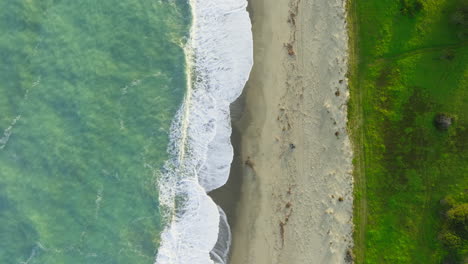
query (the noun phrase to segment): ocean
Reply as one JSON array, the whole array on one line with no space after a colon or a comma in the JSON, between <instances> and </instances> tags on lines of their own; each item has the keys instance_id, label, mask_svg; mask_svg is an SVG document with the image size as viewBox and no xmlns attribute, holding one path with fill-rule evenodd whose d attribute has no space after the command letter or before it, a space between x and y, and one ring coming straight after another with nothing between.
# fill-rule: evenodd
<instances>
[{"instance_id":1,"label":"ocean","mask_svg":"<svg viewBox=\"0 0 468 264\"><path fill-rule=\"evenodd\" d=\"M224 214L206 193L223 185L227 180L233 153L230 138L229 106L240 94L253 64L251 27L245 0L16 0L0 2L0 141L0 263L56 264L95 263L148 263L169 264L226 263L230 240L230 231Z\"/></svg>"}]
</instances>

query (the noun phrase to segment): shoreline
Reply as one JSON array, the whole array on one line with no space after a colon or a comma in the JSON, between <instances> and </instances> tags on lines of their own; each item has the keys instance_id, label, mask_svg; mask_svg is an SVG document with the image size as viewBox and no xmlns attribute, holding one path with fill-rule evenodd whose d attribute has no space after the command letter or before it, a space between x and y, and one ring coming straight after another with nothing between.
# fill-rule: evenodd
<instances>
[{"instance_id":1,"label":"shoreline","mask_svg":"<svg viewBox=\"0 0 468 264\"><path fill-rule=\"evenodd\" d=\"M352 215L353 197L352 152L347 130L347 103L349 94L347 84L348 41L346 19L346 0L315 0L308 2L297 0L280 0L274 3L264 0L250 0L248 9L252 20L254 41L254 64L249 81L240 100L245 100L245 108L241 119L233 122L233 141L235 156L228 184L210 194L226 212L232 229L231 264L258 263L310 263L311 258L316 263L344 263L352 261Z\"/></svg>"},{"instance_id":2,"label":"shoreline","mask_svg":"<svg viewBox=\"0 0 468 264\"><path fill-rule=\"evenodd\" d=\"M156 263L209 263L214 259L218 262L223 263L227 262L230 237L222 234L230 234L227 220L223 212L207 193L224 185L229 177L229 167L232 162L233 148L230 142L231 132L229 113L230 106L242 92L249 75L253 62L253 45L249 15L245 9L248 0L236 0L221 3L216 0L190 0L191 20L190 34L184 47L187 86L185 97L171 125L168 153L171 158L165 163L163 171L158 179L159 191L159 205L163 208L167 223L161 235L161 241L156 257Z\"/></svg>"}]
</instances>

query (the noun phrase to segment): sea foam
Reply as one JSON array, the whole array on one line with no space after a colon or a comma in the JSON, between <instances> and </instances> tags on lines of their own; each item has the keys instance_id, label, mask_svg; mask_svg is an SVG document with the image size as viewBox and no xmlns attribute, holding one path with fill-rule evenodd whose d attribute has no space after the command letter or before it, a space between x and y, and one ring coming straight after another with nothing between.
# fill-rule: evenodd
<instances>
[{"instance_id":1,"label":"sea foam","mask_svg":"<svg viewBox=\"0 0 468 264\"><path fill-rule=\"evenodd\" d=\"M230 167L233 157L233 149L230 142L231 128L229 105L240 95L248 77L253 64L253 45L250 19L246 10L247 0L190 0L193 20L189 40L185 49L187 64L187 91L184 102L177 114L171 129L171 142L169 148L172 159L167 162L158 183L160 192L159 199L168 224L161 237L161 244L156 257L156 264L191 264L226 263L230 244L230 232L224 212L214 203L207 193L225 184L229 176Z\"/></svg>"}]
</instances>

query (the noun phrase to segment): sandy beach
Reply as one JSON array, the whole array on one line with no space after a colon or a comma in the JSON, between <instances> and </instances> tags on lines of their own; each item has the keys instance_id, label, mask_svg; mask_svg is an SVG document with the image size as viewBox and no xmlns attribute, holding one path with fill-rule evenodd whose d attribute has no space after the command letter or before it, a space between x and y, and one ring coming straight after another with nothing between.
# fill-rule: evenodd
<instances>
[{"instance_id":1,"label":"sandy beach","mask_svg":"<svg viewBox=\"0 0 468 264\"><path fill-rule=\"evenodd\" d=\"M319 263L347 263L352 259L348 252L352 245L352 186L352 152L346 129L348 92L346 75L347 69L347 41L345 0L277 0L250 0L249 11L252 19L254 40L254 66L240 103L245 108L239 118L234 117L234 127L233 142L236 152L230 180L226 187L213 193L214 197L227 212L232 227L233 237L230 264Z\"/></svg>"}]
</instances>

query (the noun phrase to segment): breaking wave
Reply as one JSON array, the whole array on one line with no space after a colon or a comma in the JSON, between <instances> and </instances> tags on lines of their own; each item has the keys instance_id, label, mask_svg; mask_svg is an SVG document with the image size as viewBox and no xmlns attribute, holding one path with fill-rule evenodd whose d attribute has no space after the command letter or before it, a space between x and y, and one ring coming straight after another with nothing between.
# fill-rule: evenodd
<instances>
[{"instance_id":1,"label":"breaking wave","mask_svg":"<svg viewBox=\"0 0 468 264\"><path fill-rule=\"evenodd\" d=\"M226 263L230 244L230 230L224 213L206 193L225 184L229 176L230 167L233 157L233 149L230 141L231 127L229 105L240 95L248 77L253 64L253 45L250 19L246 10L247 0L190 0L193 21L189 39L185 48L187 67L187 92L183 103L176 116L171 128L171 142L168 150L172 157L165 165L158 183L160 195L159 199L168 224L162 235L160 248L156 257L156 264L193 264Z\"/></svg>"}]
</instances>

